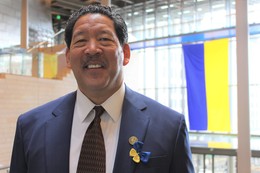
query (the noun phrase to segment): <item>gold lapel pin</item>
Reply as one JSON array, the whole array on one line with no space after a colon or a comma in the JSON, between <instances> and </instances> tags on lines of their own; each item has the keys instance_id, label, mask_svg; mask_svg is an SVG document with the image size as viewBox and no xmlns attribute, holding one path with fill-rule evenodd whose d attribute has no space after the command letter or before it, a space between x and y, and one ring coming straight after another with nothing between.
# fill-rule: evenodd
<instances>
[{"instance_id":1,"label":"gold lapel pin","mask_svg":"<svg viewBox=\"0 0 260 173\"><path fill-rule=\"evenodd\" d=\"M138 139L136 136L131 136L129 139L129 143L132 145L139 140Z\"/></svg>"}]
</instances>

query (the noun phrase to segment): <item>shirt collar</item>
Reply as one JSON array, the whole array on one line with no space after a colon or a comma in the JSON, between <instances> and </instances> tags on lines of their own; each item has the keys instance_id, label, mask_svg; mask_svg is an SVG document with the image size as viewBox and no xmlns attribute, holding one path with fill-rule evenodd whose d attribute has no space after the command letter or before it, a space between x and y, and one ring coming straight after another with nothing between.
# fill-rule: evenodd
<instances>
[{"instance_id":1,"label":"shirt collar","mask_svg":"<svg viewBox=\"0 0 260 173\"><path fill-rule=\"evenodd\" d=\"M78 115L81 122L83 122L92 110L95 105L95 104L88 99L78 88L77 93L75 109L77 109Z\"/></svg>"},{"instance_id":2,"label":"shirt collar","mask_svg":"<svg viewBox=\"0 0 260 173\"><path fill-rule=\"evenodd\" d=\"M118 121L121 116L122 108L125 92L125 86L123 83L120 88L110 97L103 103L101 104L108 114L112 119L114 122ZM92 110L95 105L90 99L89 99L78 89L77 91L76 104L75 108L78 109L80 121L83 122L87 116Z\"/></svg>"},{"instance_id":3,"label":"shirt collar","mask_svg":"<svg viewBox=\"0 0 260 173\"><path fill-rule=\"evenodd\" d=\"M121 117L122 111L123 102L125 93L125 86L123 83L120 88L110 97L103 103L101 104L113 120L115 123Z\"/></svg>"}]
</instances>

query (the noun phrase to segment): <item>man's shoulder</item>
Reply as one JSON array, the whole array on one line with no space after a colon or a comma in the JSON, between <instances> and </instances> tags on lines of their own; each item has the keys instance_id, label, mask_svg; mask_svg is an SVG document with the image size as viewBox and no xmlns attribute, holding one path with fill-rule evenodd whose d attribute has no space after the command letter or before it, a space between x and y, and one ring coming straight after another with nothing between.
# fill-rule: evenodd
<instances>
[{"instance_id":1,"label":"man's shoulder","mask_svg":"<svg viewBox=\"0 0 260 173\"><path fill-rule=\"evenodd\" d=\"M126 95L130 96L133 103L140 102L143 104L147 105L146 106L147 111L154 112L156 114L160 113L161 114L179 116L183 116L182 114L167 106L149 97L137 92L132 90L128 88L127 90L128 94Z\"/></svg>"}]
</instances>

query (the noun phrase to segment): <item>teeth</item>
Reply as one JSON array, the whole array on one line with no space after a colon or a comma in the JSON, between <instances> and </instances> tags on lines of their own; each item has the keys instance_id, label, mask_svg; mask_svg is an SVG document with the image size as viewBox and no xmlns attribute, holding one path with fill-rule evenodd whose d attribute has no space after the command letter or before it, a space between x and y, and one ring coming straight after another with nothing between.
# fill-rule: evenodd
<instances>
[{"instance_id":1,"label":"teeth","mask_svg":"<svg viewBox=\"0 0 260 173\"><path fill-rule=\"evenodd\" d=\"M95 64L91 65L88 65L89 70L90 69L101 68L101 65L97 64L93 65Z\"/></svg>"}]
</instances>

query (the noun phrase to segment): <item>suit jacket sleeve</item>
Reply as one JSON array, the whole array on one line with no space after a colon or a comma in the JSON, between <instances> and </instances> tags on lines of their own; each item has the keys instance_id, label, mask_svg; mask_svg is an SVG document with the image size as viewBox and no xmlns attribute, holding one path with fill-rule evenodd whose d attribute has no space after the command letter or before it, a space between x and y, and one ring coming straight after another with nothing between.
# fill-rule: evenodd
<instances>
[{"instance_id":1,"label":"suit jacket sleeve","mask_svg":"<svg viewBox=\"0 0 260 173\"><path fill-rule=\"evenodd\" d=\"M183 116L180 122L180 125L178 137L176 141L177 142L176 147L174 150L175 152L173 160L173 164L175 168L170 170L174 170L171 172L180 173L194 173L194 168L193 168L191 152L190 148L189 141L188 133L185 121Z\"/></svg>"},{"instance_id":2,"label":"suit jacket sleeve","mask_svg":"<svg viewBox=\"0 0 260 173\"><path fill-rule=\"evenodd\" d=\"M15 137L13 147L13 152L11 160L10 171L10 173L27 173L27 169L24 152L23 142L20 122L18 118L16 129Z\"/></svg>"}]
</instances>

